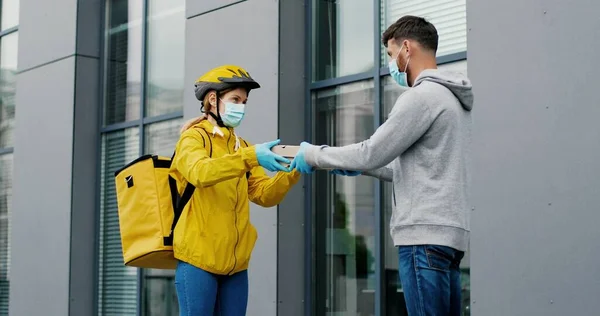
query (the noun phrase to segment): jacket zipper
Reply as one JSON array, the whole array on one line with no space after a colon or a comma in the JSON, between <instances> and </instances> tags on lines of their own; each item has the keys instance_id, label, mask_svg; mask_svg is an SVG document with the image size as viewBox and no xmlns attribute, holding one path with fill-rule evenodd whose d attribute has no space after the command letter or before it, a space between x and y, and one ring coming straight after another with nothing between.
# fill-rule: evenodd
<instances>
[{"instance_id":1,"label":"jacket zipper","mask_svg":"<svg viewBox=\"0 0 600 316\"><path fill-rule=\"evenodd\" d=\"M237 202L236 200L236 205L234 211L234 225L236 232L236 242L234 246L233 254L234 258L234 264L231 270L228 274L231 275L234 270L235 270L237 263L236 249L239 241L239 231L237 227ZM238 193L239 185L239 181L238 179L238 184L236 187L236 196Z\"/></svg>"},{"instance_id":2,"label":"jacket zipper","mask_svg":"<svg viewBox=\"0 0 600 316\"><path fill-rule=\"evenodd\" d=\"M237 225L237 207L239 200L239 183L240 181L239 178L236 187L236 202L233 212L234 210L234 226L236 233L236 240L233 251L234 263L233 268L229 271L228 275L232 275L230 274L235 270L237 263L236 249L239 241L239 231ZM227 141L227 146L229 154L231 154L231 149L229 145L233 132L230 128L230 134Z\"/></svg>"}]
</instances>

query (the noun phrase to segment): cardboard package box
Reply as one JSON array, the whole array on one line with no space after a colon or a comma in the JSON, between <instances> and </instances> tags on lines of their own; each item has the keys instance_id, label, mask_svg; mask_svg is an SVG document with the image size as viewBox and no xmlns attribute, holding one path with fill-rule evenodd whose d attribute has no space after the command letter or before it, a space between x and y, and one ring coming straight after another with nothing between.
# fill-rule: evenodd
<instances>
[{"instance_id":1,"label":"cardboard package box","mask_svg":"<svg viewBox=\"0 0 600 316\"><path fill-rule=\"evenodd\" d=\"M272 151L277 154L286 158L291 161L292 160L293 160L297 153L300 148L300 146L287 145L277 145L272 148ZM288 168L289 164L282 163L280 163Z\"/></svg>"}]
</instances>

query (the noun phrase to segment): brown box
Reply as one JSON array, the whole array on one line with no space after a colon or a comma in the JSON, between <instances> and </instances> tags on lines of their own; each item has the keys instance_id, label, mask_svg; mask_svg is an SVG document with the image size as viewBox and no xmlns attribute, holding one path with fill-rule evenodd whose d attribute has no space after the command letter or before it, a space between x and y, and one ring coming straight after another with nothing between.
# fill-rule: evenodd
<instances>
[{"instance_id":1,"label":"brown box","mask_svg":"<svg viewBox=\"0 0 600 316\"><path fill-rule=\"evenodd\" d=\"M290 161L293 160L300 148L300 146L286 145L279 145L275 146L271 149L273 152L290 160ZM288 168L289 164L282 163L280 163Z\"/></svg>"}]
</instances>

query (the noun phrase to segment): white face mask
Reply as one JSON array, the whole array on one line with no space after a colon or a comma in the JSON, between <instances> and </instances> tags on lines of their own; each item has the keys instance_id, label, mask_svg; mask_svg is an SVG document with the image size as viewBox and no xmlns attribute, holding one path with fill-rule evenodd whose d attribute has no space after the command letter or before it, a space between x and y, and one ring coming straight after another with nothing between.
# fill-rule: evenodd
<instances>
[{"instance_id":1,"label":"white face mask","mask_svg":"<svg viewBox=\"0 0 600 316\"><path fill-rule=\"evenodd\" d=\"M225 107L225 112L221 116L224 126L236 128L235 127L239 126L245 114L245 104L238 104L230 102L226 102L221 99Z\"/></svg>"},{"instance_id":2,"label":"white face mask","mask_svg":"<svg viewBox=\"0 0 600 316\"><path fill-rule=\"evenodd\" d=\"M393 60L389 62L388 66L391 77L401 86L405 87L409 87L406 70L407 70L409 62L410 62L410 56L408 56L407 61L405 68L403 72L400 72L397 64L397 60L399 56L402 51L402 47L400 50Z\"/></svg>"}]
</instances>

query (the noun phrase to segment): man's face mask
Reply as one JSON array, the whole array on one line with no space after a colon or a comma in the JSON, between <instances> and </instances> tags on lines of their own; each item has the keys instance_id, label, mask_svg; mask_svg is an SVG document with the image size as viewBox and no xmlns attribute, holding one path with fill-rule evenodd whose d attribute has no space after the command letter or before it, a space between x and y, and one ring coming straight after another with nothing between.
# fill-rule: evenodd
<instances>
[{"instance_id":1,"label":"man's face mask","mask_svg":"<svg viewBox=\"0 0 600 316\"><path fill-rule=\"evenodd\" d=\"M239 126L245 114L245 104L238 104L230 102L227 102L221 99L225 108L225 112L221 116L222 121L225 126L234 128Z\"/></svg>"},{"instance_id":2,"label":"man's face mask","mask_svg":"<svg viewBox=\"0 0 600 316\"><path fill-rule=\"evenodd\" d=\"M410 61L410 56L407 56L407 60L406 65L403 72L400 72L399 70L397 61L403 49L404 45L400 48L400 49L397 55L389 62L388 66L391 77L401 86L405 87L409 87L407 78L407 74L406 72L408 68L408 65Z\"/></svg>"}]
</instances>

